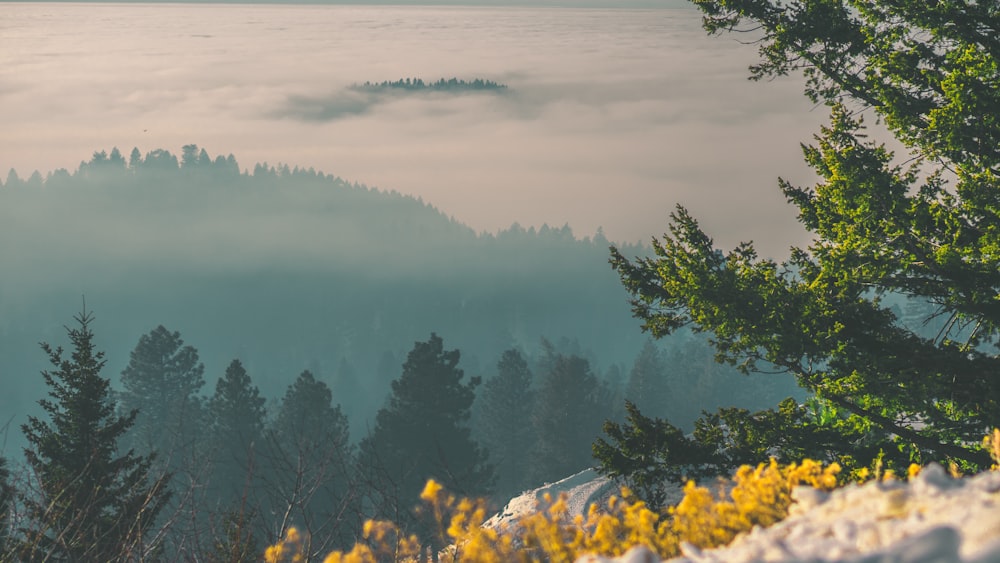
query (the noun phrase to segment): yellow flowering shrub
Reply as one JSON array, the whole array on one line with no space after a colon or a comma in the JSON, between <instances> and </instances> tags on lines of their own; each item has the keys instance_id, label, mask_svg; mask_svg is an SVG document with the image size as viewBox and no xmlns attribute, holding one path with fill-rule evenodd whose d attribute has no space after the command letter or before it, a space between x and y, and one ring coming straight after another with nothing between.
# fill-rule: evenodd
<instances>
[{"instance_id":1,"label":"yellow flowering shrub","mask_svg":"<svg viewBox=\"0 0 1000 563\"><path fill-rule=\"evenodd\" d=\"M308 552L308 547L307 543L296 527L290 527L286 532L285 538L276 544L267 548L264 555L264 559L266 563L279 563L287 561L297 563L304 560L304 554Z\"/></svg>"},{"instance_id":2,"label":"yellow flowering shrub","mask_svg":"<svg viewBox=\"0 0 1000 563\"><path fill-rule=\"evenodd\" d=\"M488 516L485 499L456 499L431 479L420 496L437 525L440 537L449 547L438 554L439 560L448 562L523 563L538 561L569 563L588 552L617 557L636 545L645 545L665 558L677 555L682 541L703 549L724 545L756 526L768 526L787 516L793 488L802 484L828 491L835 488L840 467L836 464L826 466L810 460L782 467L773 460L755 467L743 466L734 475L728 495L724 486L714 495L706 488L686 483L683 501L663 514L651 510L624 488L621 497L612 496L603 508L591 504L588 514L570 518L565 495L555 499L546 495L544 509L523 518L515 525L516 531L501 531L481 526ZM420 559L420 543L415 536L405 537L393 523L369 520L364 527L365 544L358 544L349 552L333 552L325 559L325 563L370 563L389 561L414 561ZM303 539L290 529L287 538L268 549L264 559L270 563L302 560Z\"/></svg>"},{"instance_id":3,"label":"yellow flowering shrub","mask_svg":"<svg viewBox=\"0 0 1000 563\"><path fill-rule=\"evenodd\" d=\"M995 463L992 465L991 470L1000 470L1000 428L994 428L992 433L986 436L983 440L982 444L983 448L990 452L990 454Z\"/></svg>"}]
</instances>

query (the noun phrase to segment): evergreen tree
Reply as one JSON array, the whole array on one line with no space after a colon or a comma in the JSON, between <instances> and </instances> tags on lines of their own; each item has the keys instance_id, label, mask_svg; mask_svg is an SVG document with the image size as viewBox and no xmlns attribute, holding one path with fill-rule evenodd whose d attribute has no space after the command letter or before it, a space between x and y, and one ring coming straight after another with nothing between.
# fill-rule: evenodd
<instances>
[{"instance_id":1,"label":"evergreen tree","mask_svg":"<svg viewBox=\"0 0 1000 563\"><path fill-rule=\"evenodd\" d=\"M130 153L128 164L128 168L132 171L135 172L137 168L141 166L143 161L141 154L138 148L134 147Z\"/></svg>"},{"instance_id":2,"label":"evergreen tree","mask_svg":"<svg viewBox=\"0 0 1000 563\"><path fill-rule=\"evenodd\" d=\"M212 485L220 501L230 510L235 510L235 503L245 506L257 468L256 450L261 447L265 418L264 399L238 359L234 359L227 368L223 377L217 381L215 392L209 402L209 413L212 443L211 451L215 458Z\"/></svg>"},{"instance_id":3,"label":"evergreen tree","mask_svg":"<svg viewBox=\"0 0 1000 563\"><path fill-rule=\"evenodd\" d=\"M374 431L360 443L361 468L374 489L371 498L377 516L390 518L421 534L425 541L433 541L428 527L418 528L410 510L419 503L419 495L429 477L435 479L451 492L467 496L477 496L489 493L493 482L493 468L486 463L486 454L471 438L468 424L475 388L480 381L477 376L463 383L464 373L458 366L460 355L459 350L445 351L440 336L433 334L427 342L417 342L408 354L401 376L391 383L392 392L387 405L377 413Z\"/></svg>"},{"instance_id":4,"label":"evergreen tree","mask_svg":"<svg viewBox=\"0 0 1000 563\"><path fill-rule=\"evenodd\" d=\"M533 376L526 361L518 350L511 349L504 352L497 365L497 375L486 381L478 398L477 434L496 468L497 475L496 498L505 499L521 491L530 484L523 457L525 447L533 443L532 425L526 423L531 417L533 406L534 394L531 388Z\"/></svg>"},{"instance_id":5,"label":"evergreen tree","mask_svg":"<svg viewBox=\"0 0 1000 563\"><path fill-rule=\"evenodd\" d=\"M814 186L800 187L781 180L780 188L814 238L808 249L794 249L784 265L760 257L749 242L723 253L686 210L678 207L666 237L655 244L656 257L630 261L617 251L611 260L634 297L634 311L657 336L690 324L713 335L719 354L749 371L787 370L829 407L883 444L888 460L903 466L911 461L952 460L971 469L989 466L990 458L978 445L984 430L1000 419L1000 360L992 346L1000 340L1000 270L996 267L1000 243L1000 118L1000 55L995 45L1000 16L995 2L760 0L694 0L705 14L704 25L709 32L754 29L763 60L750 70L756 79L804 70L808 97L831 108L831 119L803 154L820 179ZM903 324L883 298L890 293L931 301L948 320L942 332L930 338ZM890 150L867 137L860 113L847 105L866 107L912 154L902 166ZM852 447L850 431L844 435L844 451Z\"/></svg>"},{"instance_id":6,"label":"evergreen tree","mask_svg":"<svg viewBox=\"0 0 1000 563\"><path fill-rule=\"evenodd\" d=\"M604 423L603 430L609 439L599 438L593 444L593 455L599 465L598 472L611 478L619 480L633 491L651 507L658 510L663 508L670 489L689 479L699 480L705 477L721 475L732 468L724 464L725 459L717 453L718 449L714 444L706 444L687 438L680 429L663 420L642 415L636 405L629 401L625 402L626 420L621 424L609 420Z\"/></svg>"},{"instance_id":7,"label":"evergreen tree","mask_svg":"<svg viewBox=\"0 0 1000 563\"><path fill-rule=\"evenodd\" d=\"M293 524L313 538L310 549L317 554L352 545L359 522L354 521L355 510L349 483L353 457L349 437L348 422L339 405L334 405L330 388L305 370L287 389L269 431L267 491L272 495L272 514L283 515L278 531L280 536Z\"/></svg>"},{"instance_id":8,"label":"evergreen tree","mask_svg":"<svg viewBox=\"0 0 1000 563\"><path fill-rule=\"evenodd\" d=\"M139 411L135 423L127 435L130 445L139 452L158 451L160 458L174 468L181 467L181 458L192 453L197 436L202 433L202 407L198 395L204 385L204 366L199 362L197 350L185 345L178 332L170 332L161 325L140 338L121 377L123 390L119 395L121 412Z\"/></svg>"},{"instance_id":9,"label":"evergreen tree","mask_svg":"<svg viewBox=\"0 0 1000 563\"><path fill-rule=\"evenodd\" d=\"M656 416L665 416L672 394L667 382L667 367L659 348L651 341L647 340L635 361L630 373L625 397L641 410Z\"/></svg>"},{"instance_id":10,"label":"evergreen tree","mask_svg":"<svg viewBox=\"0 0 1000 563\"><path fill-rule=\"evenodd\" d=\"M530 419L536 438L531 458L533 479L536 484L561 479L593 466L590 443L599 436L603 422L608 416L611 407L603 398L607 396L606 389L591 371L588 362L581 357L557 354L544 363L550 366L542 378L534 403L533 413Z\"/></svg>"},{"instance_id":11,"label":"evergreen tree","mask_svg":"<svg viewBox=\"0 0 1000 563\"><path fill-rule=\"evenodd\" d=\"M118 416L111 396L110 381L99 375L105 364L103 352L96 351L90 326L94 317L86 309L74 318L80 326L66 329L73 348L70 358L64 358L62 347L53 349L48 343L41 345L55 369L41 372L51 397L38 401L50 421L31 416L22 428L29 445L24 452L38 490L22 492L21 499L28 517L28 525L21 530L19 555L22 560L87 561L118 561L143 559L154 548L147 533L167 499L166 475L153 479L150 470L153 458L137 456L131 451L120 453L118 442L135 421L136 412Z\"/></svg>"}]
</instances>

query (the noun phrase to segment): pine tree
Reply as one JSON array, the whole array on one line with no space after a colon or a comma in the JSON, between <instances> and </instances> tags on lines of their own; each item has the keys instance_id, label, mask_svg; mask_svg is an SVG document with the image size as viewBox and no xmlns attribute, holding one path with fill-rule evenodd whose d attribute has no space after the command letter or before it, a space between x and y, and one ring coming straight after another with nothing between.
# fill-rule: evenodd
<instances>
[{"instance_id":1,"label":"pine tree","mask_svg":"<svg viewBox=\"0 0 1000 563\"><path fill-rule=\"evenodd\" d=\"M212 442L211 450L215 458L215 467L212 480L212 488L219 496L219 500L234 510L234 503L244 503L256 471L256 451L262 444L265 414L264 399L238 359L234 359L227 368L223 377L218 380L214 394L209 402L209 413Z\"/></svg>"},{"instance_id":2,"label":"pine tree","mask_svg":"<svg viewBox=\"0 0 1000 563\"><path fill-rule=\"evenodd\" d=\"M534 442L532 425L524 423L530 419L533 406L534 394L531 388L533 376L526 361L518 350L512 349L504 352L497 365L498 374L486 382L477 400L479 411L477 419L477 435L488 452L492 463L496 466L497 476L496 497L501 499L508 498L530 484L523 459L525 446Z\"/></svg>"},{"instance_id":3,"label":"pine tree","mask_svg":"<svg viewBox=\"0 0 1000 563\"><path fill-rule=\"evenodd\" d=\"M359 522L352 521L355 514L349 483L353 457L350 443L348 422L339 405L334 405L331 389L305 370L287 389L268 434L268 490L272 496L272 513L284 515L279 527L280 536L292 524L313 538L310 549L316 553L347 547Z\"/></svg>"},{"instance_id":4,"label":"pine tree","mask_svg":"<svg viewBox=\"0 0 1000 563\"><path fill-rule=\"evenodd\" d=\"M531 421L536 437L532 455L532 477L536 483L557 480L586 469L594 464L591 454L591 442L600 435L602 425L610 411L610 406L602 399L606 394L606 390L590 369L589 363L580 356L557 354L544 363L550 367L543 377L535 399Z\"/></svg>"},{"instance_id":5,"label":"pine tree","mask_svg":"<svg viewBox=\"0 0 1000 563\"><path fill-rule=\"evenodd\" d=\"M719 355L748 372L785 370L849 425L843 441L843 451L850 451L855 430L867 431L867 440L880 440L888 461L904 467L912 460L954 462L971 470L990 466L989 455L977 446L984 430L1000 418L1000 358L994 348L1000 340L1000 269L996 268L1000 245L1000 76L996 34L1000 21L996 2L757 0L693 0L704 13L703 25L709 33L753 30L761 60L750 68L755 80L803 70L807 97L830 108L830 121L802 151L819 180L803 187L781 180L780 189L811 236L808 248L793 248L784 264L760 256L750 242L723 253L688 211L679 206L663 239L654 242L655 257L631 260L614 250L611 262L634 297L634 312L657 337L689 325L711 334ZM931 337L923 336L912 321L904 327L886 296L899 295L934 303L933 316L947 319L943 329ZM863 122L865 112L888 130L910 154L901 158L870 137Z\"/></svg>"},{"instance_id":6,"label":"pine tree","mask_svg":"<svg viewBox=\"0 0 1000 563\"><path fill-rule=\"evenodd\" d=\"M35 491L22 491L21 499L30 521L21 531L19 555L22 560L87 561L118 561L144 558L154 547L147 533L167 499L166 475L154 479L151 473L152 456L138 457L131 451L121 453L117 443L134 422L137 412L117 416L108 380L99 375L105 364L103 352L96 351L90 326L94 317L84 309L76 318L79 328L66 328L73 350L70 358L65 358L62 349L41 344L55 369L41 372L51 397L38 401L50 421L31 416L22 428L29 445L23 452L34 475Z\"/></svg>"},{"instance_id":7,"label":"pine tree","mask_svg":"<svg viewBox=\"0 0 1000 563\"><path fill-rule=\"evenodd\" d=\"M463 384L464 372L458 366L460 355L459 350L445 351L440 337L433 333L427 342L417 342L404 363L402 375L391 383L392 391L387 406L377 412L375 430L360 444L361 468L373 487L372 499L377 516L390 518L421 534L426 541L432 541L427 528L418 528L409 508L418 505L418 496L428 478L433 478L450 491L467 496L478 496L489 493L493 482L493 468L486 463L486 454L471 438L468 424L475 388L480 382L478 376Z\"/></svg>"},{"instance_id":8,"label":"pine tree","mask_svg":"<svg viewBox=\"0 0 1000 563\"><path fill-rule=\"evenodd\" d=\"M603 430L609 439L600 438L595 441L592 448L593 456L599 465L597 472L618 480L633 491L652 508L658 510L663 508L669 490L690 479L697 480L722 475L724 471L735 469L725 464L725 459L717 453L718 448L686 437L683 431L664 420L643 416L631 401L625 401L626 420L620 424L609 420L604 423Z\"/></svg>"},{"instance_id":9,"label":"pine tree","mask_svg":"<svg viewBox=\"0 0 1000 563\"><path fill-rule=\"evenodd\" d=\"M123 389L119 396L121 412L140 411L127 436L132 447L141 452L155 451L172 467L179 467L181 459L173 459L192 453L197 434L201 434L202 408L198 395L204 385L204 366L199 362L197 350L185 345L178 332L170 332L160 324L147 335L141 336L121 377Z\"/></svg>"}]
</instances>

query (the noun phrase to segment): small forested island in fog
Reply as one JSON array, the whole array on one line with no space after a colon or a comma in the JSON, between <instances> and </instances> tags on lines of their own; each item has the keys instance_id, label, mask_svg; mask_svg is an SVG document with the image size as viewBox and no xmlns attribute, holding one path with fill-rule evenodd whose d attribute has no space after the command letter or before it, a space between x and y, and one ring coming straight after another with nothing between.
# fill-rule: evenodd
<instances>
[{"instance_id":1,"label":"small forested island in fog","mask_svg":"<svg viewBox=\"0 0 1000 563\"><path fill-rule=\"evenodd\" d=\"M377 83L367 81L362 84L356 84L349 86L351 90L367 92L406 91L451 92L476 91L501 91L509 89L507 85L479 78L469 81L462 80L454 77L447 80L443 77L434 82L426 82L419 78L407 78L394 81L384 81Z\"/></svg>"}]
</instances>

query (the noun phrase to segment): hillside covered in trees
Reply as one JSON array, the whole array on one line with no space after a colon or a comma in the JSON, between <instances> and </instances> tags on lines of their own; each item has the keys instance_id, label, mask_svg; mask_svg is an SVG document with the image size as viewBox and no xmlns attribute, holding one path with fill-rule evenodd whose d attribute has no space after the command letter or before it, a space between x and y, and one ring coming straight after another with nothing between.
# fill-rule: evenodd
<instances>
[{"instance_id":1,"label":"hillside covered in trees","mask_svg":"<svg viewBox=\"0 0 1000 563\"><path fill-rule=\"evenodd\" d=\"M667 557L713 548L787 517L791 506L867 505L826 495L844 483L877 480L870 489L891 494L822 534L873 547L896 532L867 534L882 521L923 523L942 510L920 502L895 481L909 478L915 490L943 499L971 482L975 499L997 492L995 474L959 482L960 474L998 469L1000 445L998 269L998 121L997 9L989 3L697 0L706 30L759 33L758 80L804 69L808 97L829 107L829 124L802 150L819 183L779 186L814 239L782 263L761 257L749 242L721 251L688 210L679 205L653 248L616 244L607 268L604 236L579 239L566 227L476 233L421 201L360 186L310 170L260 164L243 172L232 156L215 158L189 144L179 159L166 151L98 152L76 170L8 177L0 186L0 248L7 268L0 284L0 372L7 384L1 405L20 434L24 457L0 456L0 559L257 561L266 543L270 560L311 557L364 540L348 558L382 549L364 560L436 559L453 537L455 560L573 560L579 551L618 555L633 543ZM492 501L593 464L592 453L604 474L636 488L608 501L608 511L564 522L565 501L536 513L522 546L479 527ZM803 555L958 561L964 499L916 547L864 556L831 546ZM731 503L688 481L683 501L670 509L666 484L730 474L736 469ZM868 135L863 114L870 113L911 152L904 162ZM783 545L809 537L788 531L763 553L794 554ZM996 521L989 519L978 534L991 543L982 560L994 560ZM621 305L627 295L634 315L659 342L641 338ZM799 483L822 489L796 498ZM987 519L996 514L994 499L985 500ZM420 497L431 509L410 509Z\"/></svg>"},{"instance_id":2,"label":"hillside covered in trees","mask_svg":"<svg viewBox=\"0 0 1000 563\"><path fill-rule=\"evenodd\" d=\"M701 410L732 404L758 409L797 391L790 379L763 380L739 389L735 370L716 363L705 341L688 332L658 345L646 342L628 312L626 294L607 263L609 242L600 234L578 239L568 227L510 228L495 234L475 232L420 200L355 184L316 171L262 164L243 171L232 155L215 157L191 144L178 157L167 151L98 152L76 169L22 177L12 171L0 187L0 251L15 266L0 284L0 372L8 383L0 408L10 414L7 459L14 463L13 483L27 483L17 450L26 440L36 475L57 475L73 462L42 444L66 429L45 420L74 420L75 385L100 407L98 417L73 423L109 430L77 437L79 447L110 452L102 463L134 466L133 494L145 493L163 534L158 540L171 553L236 553L275 541L294 523L324 537L323 550L353 543L365 517L398 518L414 504L420 483L434 475L455 491L501 499L592 465L591 444L606 419L621 420L626 398L689 427ZM39 511L29 518L20 553L29 555L49 540L46 516ZM39 494L57 494L62 482L41 480ZM115 458L113 445L133 451L133 457ZM126 548L143 539L120 531ZM64 356L58 350L69 328L70 344ZM416 517L407 527L418 532L427 524ZM189 544L199 535L222 542ZM42 378L47 351L53 370ZM16 432L31 415L31 432ZM620 245L641 256L645 247ZM77 357L95 358L77 367ZM72 529L83 537L94 529Z\"/></svg>"}]
</instances>

